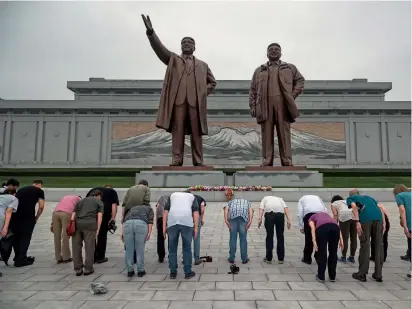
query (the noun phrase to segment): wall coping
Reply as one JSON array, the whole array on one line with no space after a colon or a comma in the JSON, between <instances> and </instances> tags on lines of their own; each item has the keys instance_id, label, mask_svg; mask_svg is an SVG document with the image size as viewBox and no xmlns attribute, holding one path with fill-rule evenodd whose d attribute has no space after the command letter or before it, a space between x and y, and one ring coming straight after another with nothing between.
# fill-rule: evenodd
<instances>
[{"instance_id":1,"label":"wall coping","mask_svg":"<svg viewBox=\"0 0 412 309\"><path fill-rule=\"evenodd\" d=\"M143 89L155 91L161 91L163 84L163 80L122 80L99 78L89 78L89 81L67 81L67 88L76 93L80 90L95 89L128 89L132 90ZM305 90L318 91L326 90L329 91L333 90L342 91L349 90L378 91L381 93L385 93L392 89L392 82L370 82L366 79L362 78L361 79L343 80L309 80L305 81ZM223 90L249 91L250 85L250 80L217 80L217 84L216 91Z\"/></svg>"}]
</instances>

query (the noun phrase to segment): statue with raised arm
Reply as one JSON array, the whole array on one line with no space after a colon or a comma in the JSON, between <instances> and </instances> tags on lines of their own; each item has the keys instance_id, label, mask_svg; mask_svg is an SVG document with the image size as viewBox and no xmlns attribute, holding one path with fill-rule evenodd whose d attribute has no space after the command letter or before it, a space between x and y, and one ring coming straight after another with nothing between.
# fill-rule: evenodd
<instances>
[{"instance_id":1,"label":"statue with raised arm","mask_svg":"<svg viewBox=\"0 0 412 309\"><path fill-rule=\"evenodd\" d=\"M275 126L277 133L281 166L292 166L292 160L291 135L290 126L300 114L295 101L298 95L303 91L305 79L298 70L295 65L281 61L281 47L278 43L273 43L268 46L267 51L268 62L261 65L256 69L253 75L249 95L249 99L250 113L261 127L262 145L262 156L263 158L261 166L273 166L274 156L274 132Z\"/></svg>"},{"instance_id":2,"label":"statue with raised arm","mask_svg":"<svg viewBox=\"0 0 412 309\"><path fill-rule=\"evenodd\" d=\"M189 37L184 37L181 41L181 47L182 53L179 55L168 50L161 42L154 30L149 16L142 15L143 20L146 27L146 33L151 46L158 57L167 67L164 80L156 122L156 127L163 129L172 134L172 162L171 166L182 166L184 157L185 135L190 135L191 139L192 161L194 166L203 166L203 151L202 136L208 134L207 119L207 96L211 94L217 83L208 65L192 55L195 50L195 42L193 38Z\"/></svg>"}]
</instances>

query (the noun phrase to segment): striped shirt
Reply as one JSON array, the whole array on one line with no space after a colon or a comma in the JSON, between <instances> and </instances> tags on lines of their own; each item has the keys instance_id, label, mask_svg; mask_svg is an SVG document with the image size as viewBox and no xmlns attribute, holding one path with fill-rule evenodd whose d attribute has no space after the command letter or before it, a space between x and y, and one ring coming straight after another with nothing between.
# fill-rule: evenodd
<instances>
[{"instance_id":1,"label":"striped shirt","mask_svg":"<svg viewBox=\"0 0 412 309\"><path fill-rule=\"evenodd\" d=\"M238 217L242 217L243 218L245 222L249 222L249 210L251 207L251 205L249 201L245 199L233 199L229 201L225 207L228 207L228 219L230 220L234 219Z\"/></svg>"},{"instance_id":2,"label":"striped shirt","mask_svg":"<svg viewBox=\"0 0 412 309\"><path fill-rule=\"evenodd\" d=\"M148 224L153 224L154 217L154 213L152 207L151 209L151 206L144 205L140 205L142 206L135 206L129 210L129 211L125 217L125 222L129 220L141 220L147 223Z\"/></svg>"}]
</instances>

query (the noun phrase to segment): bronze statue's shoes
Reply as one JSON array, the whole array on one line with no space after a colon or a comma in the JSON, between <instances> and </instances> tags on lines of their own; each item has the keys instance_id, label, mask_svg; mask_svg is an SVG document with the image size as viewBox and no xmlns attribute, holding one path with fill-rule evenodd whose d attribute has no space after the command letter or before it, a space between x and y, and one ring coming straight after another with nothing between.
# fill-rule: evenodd
<instances>
[{"instance_id":1,"label":"bronze statue's shoes","mask_svg":"<svg viewBox=\"0 0 412 309\"><path fill-rule=\"evenodd\" d=\"M262 163L260 166L262 167L273 166L273 164Z\"/></svg>"},{"instance_id":2,"label":"bronze statue's shoes","mask_svg":"<svg viewBox=\"0 0 412 309\"><path fill-rule=\"evenodd\" d=\"M171 162L173 163L168 166L182 166L183 164L184 163L175 162Z\"/></svg>"},{"instance_id":3,"label":"bronze statue's shoes","mask_svg":"<svg viewBox=\"0 0 412 309\"><path fill-rule=\"evenodd\" d=\"M293 164L292 163L288 163L288 164L281 165L284 166L293 166Z\"/></svg>"},{"instance_id":4,"label":"bronze statue's shoes","mask_svg":"<svg viewBox=\"0 0 412 309\"><path fill-rule=\"evenodd\" d=\"M195 163L192 165L197 166L204 166L204 164L202 163Z\"/></svg>"}]
</instances>

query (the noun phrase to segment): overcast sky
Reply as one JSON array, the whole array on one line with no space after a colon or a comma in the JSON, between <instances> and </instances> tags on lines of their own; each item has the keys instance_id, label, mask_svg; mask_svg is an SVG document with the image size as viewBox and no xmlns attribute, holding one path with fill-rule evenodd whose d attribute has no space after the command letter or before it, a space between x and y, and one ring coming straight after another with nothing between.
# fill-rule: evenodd
<instances>
[{"instance_id":1,"label":"overcast sky","mask_svg":"<svg viewBox=\"0 0 412 309\"><path fill-rule=\"evenodd\" d=\"M391 81L394 89L388 93L387 100L411 100L411 5L410 1L366 2L361 1L295 2L151 2L0 2L0 97L7 99L72 99L73 95L66 87L66 81L82 81L92 77L103 77L113 79L163 79L166 67L156 57L149 44L140 14L144 13L150 15L154 28L162 41L171 51L180 52L180 41L183 36L193 36L196 41L196 56L208 63L216 79L250 79L255 68L266 61L266 46L273 41L282 45L282 60L295 64L307 80L349 80L353 78L367 78L371 81Z\"/></svg>"}]
</instances>

